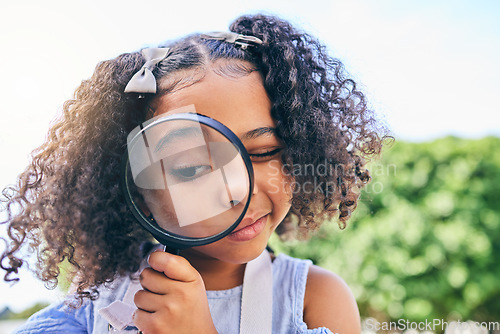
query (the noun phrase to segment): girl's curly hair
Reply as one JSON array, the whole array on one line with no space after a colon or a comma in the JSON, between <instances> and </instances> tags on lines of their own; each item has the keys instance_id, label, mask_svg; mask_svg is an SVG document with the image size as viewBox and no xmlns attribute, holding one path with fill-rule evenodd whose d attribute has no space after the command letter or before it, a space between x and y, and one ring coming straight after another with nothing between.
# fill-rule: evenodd
<instances>
[{"instance_id":1,"label":"girl's curly hair","mask_svg":"<svg viewBox=\"0 0 500 334\"><path fill-rule=\"evenodd\" d=\"M67 260L72 266L79 300L98 298L97 287L138 269L145 250L140 248L150 237L136 222L127 208L120 186L121 158L126 149L126 138L129 132L150 116L150 104L157 95L140 99L134 94L124 94L124 88L130 79L143 65L144 60L138 51L100 63L90 79L82 82L72 99L64 104L62 117L53 125L44 144L33 151L31 163L19 177L17 185L4 189L2 198L7 214L7 230L10 240L0 260L0 267L7 272L4 278L7 282L23 263L19 253L24 244L37 252L38 275L47 284L56 286L61 263ZM337 215L342 229L356 205L359 191L370 179L369 173L364 167L366 157L380 153L384 139L379 126L354 81L345 75L341 61L328 56L324 46L310 36L296 30L288 23L272 16L255 15L239 17L230 27L231 31L260 38L264 44L244 49L232 44L193 35L169 44L172 53L153 71L159 83L159 94L166 94L183 85L192 83L209 66L216 67L219 75L242 75L254 71L261 72L265 88L272 102L271 116L276 120L278 135L286 145L283 160L285 171L295 186L291 210L278 233L291 229L306 231L315 229L325 220ZM307 166L321 166L327 172L305 173ZM194 73L190 79L182 76L187 72Z\"/></svg>"}]
</instances>

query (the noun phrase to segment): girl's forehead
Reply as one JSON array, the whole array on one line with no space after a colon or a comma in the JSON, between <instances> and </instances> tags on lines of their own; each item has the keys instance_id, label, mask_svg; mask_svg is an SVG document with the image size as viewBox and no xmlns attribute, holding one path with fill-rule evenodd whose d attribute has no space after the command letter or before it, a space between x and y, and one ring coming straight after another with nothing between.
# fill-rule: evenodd
<instances>
[{"instance_id":1,"label":"girl's forehead","mask_svg":"<svg viewBox=\"0 0 500 334\"><path fill-rule=\"evenodd\" d=\"M185 112L185 107L193 105L196 112L215 119L230 128L236 135L240 136L253 129L261 127L275 127L275 122L271 116L271 102L264 88L260 74L255 72L239 77L232 77L222 76L212 72L207 72L203 79L193 84L161 97L152 104L155 111L154 116Z\"/></svg>"}]
</instances>

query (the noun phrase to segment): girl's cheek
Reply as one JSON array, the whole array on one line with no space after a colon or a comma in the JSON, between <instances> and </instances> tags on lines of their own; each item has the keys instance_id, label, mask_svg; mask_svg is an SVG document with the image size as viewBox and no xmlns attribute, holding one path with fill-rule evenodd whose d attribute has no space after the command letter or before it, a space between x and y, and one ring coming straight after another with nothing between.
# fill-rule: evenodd
<instances>
[{"instance_id":1,"label":"girl's cheek","mask_svg":"<svg viewBox=\"0 0 500 334\"><path fill-rule=\"evenodd\" d=\"M273 159L263 164L257 168L260 176L266 181L260 182L259 186L261 190L266 192L271 198L280 202L281 203L288 203L291 199L293 195L293 188L292 190L293 183L292 178L285 168L283 166L282 162L278 159Z\"/></svg>"},{"instance_id":2,"label":"girl's cheek","mask_svg":"<svg viewBox=\"0 0 500 334\"><path fill-rule=\"evenodd\" d=\"M265 191L263 192L274 194L278 193L282 191L283 176L281 170L280 162L273 160L270 161L257 163L253 164L254 169L255 181L260 191Z\"/></svg>"}]
</instances>

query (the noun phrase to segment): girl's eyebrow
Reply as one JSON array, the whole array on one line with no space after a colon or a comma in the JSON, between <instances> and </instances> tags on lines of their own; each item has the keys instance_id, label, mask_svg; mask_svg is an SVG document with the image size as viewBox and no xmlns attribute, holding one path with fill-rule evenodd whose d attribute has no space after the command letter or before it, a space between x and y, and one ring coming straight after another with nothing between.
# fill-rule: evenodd
<instances>
[{"instance_id":1,"label":"girl's eyebrow","mask_svg":"<svg viewBox=\"0 0 500 334\"><path fill-rule=\"evenodd\" d=\"M175 129L168 133L158 140L156 146L155 144L154 152L158 152L171 142L177 139L191 139L191 141L199 142L201 137L203 141L203 135L205 132L198 127L187 127L183 128Z\"/></svg>"},{"instance_id":2,"label":"girl's eyebrow","mask_svg":"<svg viewBox=\"0 0 500 334\"><path fill-rule=\"evenodd\" d=\"M276 134L276 129L272 127L261 127L254 129L247 132L240 138L242 141L252 139L254 139L258 137L266 135L269 136L275 136Z\"/></svg>"}]
</instances>

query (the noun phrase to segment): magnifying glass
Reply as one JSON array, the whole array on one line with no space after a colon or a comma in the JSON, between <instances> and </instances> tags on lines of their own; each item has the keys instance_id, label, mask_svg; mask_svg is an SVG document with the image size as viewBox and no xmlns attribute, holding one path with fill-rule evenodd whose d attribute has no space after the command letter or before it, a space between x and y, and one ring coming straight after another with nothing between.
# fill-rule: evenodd
<instances>
[{"instance_id":1,"label":"magnifying glass","mask_svg":"<svg viewBox=\"0 0 500 334\"><path fill-rule=\"evenodd\" d=\"M123 159L122 182L127 203L138 222L158 241L166 246L165 250L177 255L181 249L209 244L229 235L238 225L243 218L248 208L253 188L253 170L250 158L239 138L223 124L209 117L189 112L183 112L156 117L145 122L133 130L127 138L127 150Z\"/></svg>"}]
</instances>

